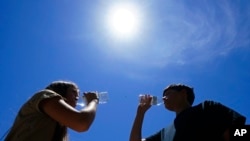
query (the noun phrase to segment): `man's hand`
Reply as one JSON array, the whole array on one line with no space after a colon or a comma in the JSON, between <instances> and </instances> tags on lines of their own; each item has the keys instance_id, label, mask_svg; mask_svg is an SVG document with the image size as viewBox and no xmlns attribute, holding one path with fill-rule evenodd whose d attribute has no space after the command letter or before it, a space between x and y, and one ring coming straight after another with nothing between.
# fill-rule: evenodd
<instances>
[{"instance_id":1,"label":"man's hand","mask_svg":"<svg viewBox=\"0 0 250 141\"><path fill-rule=\"evenodd\" d=\"M91 101L96 99L98 103L99 99L98 98L97 92L84 92L84 96L86 99L87 104L89 104Z\"/></svg>"},{"instance_id":2,"label":"man's hand","mask_svg":"<svg viewBox=\"0 0 250 141\"><path fill-rule=\"evenodd\" d=\"M143 141L141 133L142 125L144 117L145 112L151 107L152 96L151 96L147 94L143 95L141 95L140 98L140 102L137 109L137 113L131 130L130 137L130 141Z\"/></svg>"},{"instance_id":3,"label":"man's hand","mask_svg":"<svg viewBox=\"0 0 250 141\"><path fill-rule=\"evenodd\" d=\"M138 107L137 112L140 113L144 114L151 106L152 96L151 96L147 94L143 95L140 97L140 102Z\"/></svg>"}]
</instances>

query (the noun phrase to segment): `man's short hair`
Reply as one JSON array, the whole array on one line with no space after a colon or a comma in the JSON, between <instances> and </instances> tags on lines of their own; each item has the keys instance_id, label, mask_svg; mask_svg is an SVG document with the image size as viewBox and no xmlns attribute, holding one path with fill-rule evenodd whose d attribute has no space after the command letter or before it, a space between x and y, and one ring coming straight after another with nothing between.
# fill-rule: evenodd
<instances>
[{"instance_id":1,"label":"man's short hair","mask_svg":"<svg viewBox=\"0 0 250 141\"><path fill-rule=\"evenodd\" d=\"M190 105L192 105L194 101L195 97L194 91L193 88L183 84L172 84L168 86L164 89L163 94L163 96L165 92L170 89L178 91L180 91L184 89L186 90L187 94L187 99Z\"/></svg>"},{"instance_id":2,"label":"man's short hair","mask_svg":"<svg viewBox=\"0 0 250 141\"><path fill-rule=\"evenodd\" d=\"M65 97L67 92L68 88L72 87L78 89L78 86L73 82L69 81L57 80L59 81L55 81L48 85L45 89L47 89L51 90L64 97Z\"/></svg>"}]
</instances>

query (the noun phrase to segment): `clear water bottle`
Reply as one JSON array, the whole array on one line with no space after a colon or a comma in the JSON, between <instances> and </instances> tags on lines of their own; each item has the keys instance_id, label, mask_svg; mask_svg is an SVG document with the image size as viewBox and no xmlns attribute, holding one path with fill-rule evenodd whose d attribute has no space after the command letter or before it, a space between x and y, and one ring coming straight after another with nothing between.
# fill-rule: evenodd
<instances>
[{"instance_id":1,"label":"clear water bottle","mask_svg":"<svg viewBox=\"0 0 250 141\"><path fill-rule=\"evenodd\" d=\"M164 103L163 102L163 101L161 97L151 95L152 99L151 101L151 105L158 106ZM146 95L144 94L140 94L139 97L139 103L143 103L141 102L145 101Z\"/></svg>"},{"instance_id":2,"label":"clear water bottle","mask_svg":"<svg viewBox=\"0 0 250 141\"><path fill-rule=\"evenodd\" d=\"M108 92L104 91L102 92L96 92L97 94L97 96L99 100L99 104L104 104L108 102ZM85 96L82 96L82 98L78 100L77 105L77 106L84 107L87 103Z\"/></svg>"},{"instance_id":3,"label":"clear water bottle","mask_svg":"<svg viewBox=\"0 0 250 141\"><path fill-rule=\"evenodd\" d=\"M108 92L98 92L97 95L99 99L99 104L104 104L108 102Z\"/></svg>"}]
</instances>

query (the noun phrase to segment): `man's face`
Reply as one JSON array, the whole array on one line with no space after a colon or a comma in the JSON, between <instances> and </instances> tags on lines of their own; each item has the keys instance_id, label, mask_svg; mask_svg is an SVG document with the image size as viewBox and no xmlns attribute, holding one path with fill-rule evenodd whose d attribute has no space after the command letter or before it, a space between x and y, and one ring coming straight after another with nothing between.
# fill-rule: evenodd
<instances>
[{"instance_id":1,"label":"man's face","mask_svg":"<svg viewBox=\"0 0 250 141\"><path fill-rule=\"evenodd\" d=\"M65 98L66 96L67 102L67 103L73 107L76 107L77 102L79 98L79 90L78 89L74 87L69 87L71 88L68 88L67 92Z\"/></svg>"},{"instance_id":2,"label":"man's face","mask_svg":"<svg viewBox=\"0 0 250 141\"><path fill-rule=\"evenodd\" d=\"M178 106L182 102L183 96L181 93L183 91L179 91L172 89L170 89L166 91L165 92L163 95L163 99L166 110L167 109L171 111L175 111Z\"/></svg>"}]
</instances>

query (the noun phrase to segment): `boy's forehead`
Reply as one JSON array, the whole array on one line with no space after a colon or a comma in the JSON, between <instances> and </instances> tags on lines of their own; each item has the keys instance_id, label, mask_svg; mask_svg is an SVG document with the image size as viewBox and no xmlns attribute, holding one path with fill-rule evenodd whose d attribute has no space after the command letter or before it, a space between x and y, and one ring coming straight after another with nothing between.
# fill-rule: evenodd
<instances>
[{"instance_id":1,"label":"boy's forehead","mask_svg":"<svg viewBox=\"0 0 250 141\"><path fill-rule=\"evenodd\" d=\"M70 87L71 90L75 92L79 92L79 89L75 87Z\"/></svg>"},{"instance_id":2,"label":"boy's forehead","mask_svg":"<svg viewBox=\"0 0 250 141\"><path fill-rule=\"evenodd\" d=\"M177 91L174 89L169 88L165 90L163 94L166 94L171 93Z\"/></svg>"}]
</instances>

